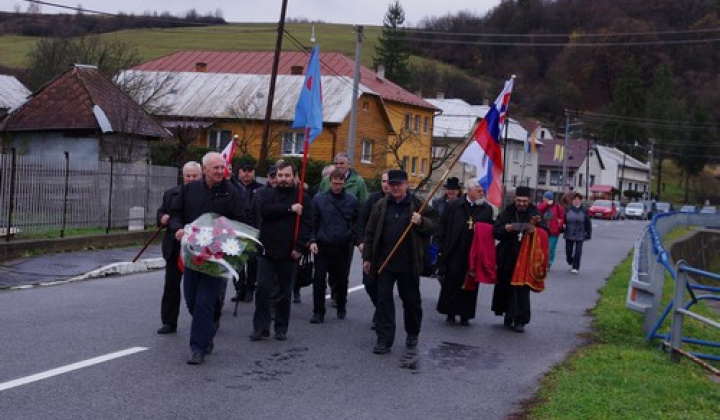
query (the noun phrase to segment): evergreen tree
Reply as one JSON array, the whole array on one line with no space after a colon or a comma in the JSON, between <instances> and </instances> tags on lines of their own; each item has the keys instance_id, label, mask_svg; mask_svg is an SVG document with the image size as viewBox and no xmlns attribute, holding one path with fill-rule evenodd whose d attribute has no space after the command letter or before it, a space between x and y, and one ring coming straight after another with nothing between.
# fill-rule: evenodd
<instances>
[{"instance_id":1,"label":"evergreen tree","mask_svg":"<svg viewBox=\"0 0 720 420\"><path fill-rule=\"evenodd\" d=\"M711 129L712 125L710 119L708 109L698 104L693 110L689 128L685 130L686 136L683 142L683 146L679 148L675 159L678 165L682 169L684 176L684 201L688 203L689 197L689 178L701 172L707 163L710 155L708 147L713 144L714 137Z\"/></svg>"},{"instance_id":2,"label":"evergreen tree","mask_svg":"<svg viewBox=\"0 0 720 420\"><path fill-rule=\"evenodd\" d=\"M373 64L375 68L382 64L385 69L385 77L400 86L407 87L410 80L409 61L409 54L402 38L404 34L402 26L405 20L405 12L398 0L394 3L390 4L383 20L383 25L382 34L377 43L375 49L375 53L373 57Z\"/></svg>"}]
</instances>

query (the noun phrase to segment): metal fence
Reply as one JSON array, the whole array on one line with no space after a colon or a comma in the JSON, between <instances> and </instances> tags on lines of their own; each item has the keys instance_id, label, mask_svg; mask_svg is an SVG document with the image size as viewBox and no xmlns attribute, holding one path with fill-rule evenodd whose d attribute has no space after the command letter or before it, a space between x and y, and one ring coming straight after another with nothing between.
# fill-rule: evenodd
<instances>
[{"instance_id":1,"label":"metal fence","mask_svg":"<svg viewBox=\"0 0 720 420\"><path fill-rule=\"evenodd\" d=\"M648 225L641 232L636 242L630 281L625 305L630 309L644 314L643 333L648 341L657 338L669 340L672 334L668 333L658 333L664 322L669 316L674 316L678 309L684 310L689 309L675 304L676 296L660 312L660 308L665 274L669 273L674 282L678 282L678 272L671 259L669 253L663 245L663 241L667 236L669 232L678 227L687 226L716 227L720 226L720 214L671 213L655 215ZM713 278L717 275L684 264L684 272L703 273L706 277ZM718 344L683 337L682 341L695 343L718 348ZM702 354L697 354L698 357L709 358L718 358ZM693 296L690 305L699 301ZM688 290L692 293L691 287L683 286L683 290ZM717 287L715 293L720 291Z\"/></svg>"},{"instance_id":2,"label":"metal fence","mask_svg":"<svg viewBox=\"0 0 720 420\"><path fill-rule=\"evenodd\" d=\"M54 157L25 156L14 153L0 155L0 234L8 241L13 233L36 233L59 229L62 235L67 228L102 228L109 229L127 227L130 220L130 212L143 213L141 220L146 225L154 224L156 210L161 205L163 191L178 184L178 170L173 167L154 166L147 163L119 163L111 161L89 161L85 158L74 159L68 152Z\"/></svg>"}]
</instances>

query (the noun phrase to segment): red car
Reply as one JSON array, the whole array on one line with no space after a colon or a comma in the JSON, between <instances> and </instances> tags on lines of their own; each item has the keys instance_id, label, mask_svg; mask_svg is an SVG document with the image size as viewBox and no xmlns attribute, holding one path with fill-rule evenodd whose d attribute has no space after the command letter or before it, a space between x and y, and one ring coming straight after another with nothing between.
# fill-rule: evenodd
<instances>
[{"instance_id":1,"label":"red car","mask_svg":"<svg viewBox=\"0 0 720 420\"><path fill-rule=\"evenodd\" d=\"M590 218L599 218L607 220L614 220L618 219L618 210L613 202L609 200L596 200L588 209L587 213Z\"/></svg>"}]
</instances>

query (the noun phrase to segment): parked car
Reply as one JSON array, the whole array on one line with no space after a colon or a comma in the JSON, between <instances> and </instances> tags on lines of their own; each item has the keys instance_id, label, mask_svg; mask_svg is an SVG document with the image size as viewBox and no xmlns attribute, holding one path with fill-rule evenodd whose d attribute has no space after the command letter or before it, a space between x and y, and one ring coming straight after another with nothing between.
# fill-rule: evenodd
<instances>
[{"instance_id":1,"label":"parked car","mask_svg":"<svg viewBox=\"0 0 720 420\"><path fill-rule=\"evenodd\" d=\"M643 202L632 202L627 204L625 208L626 218L631 219L646 220L651 217L649 212L649 208L645 206Z\"/></svg>"},{"instance_id":2,"label":"parked car","mask_svg":"<svg viewBox=\"0 0 720 420\"><path fill-rule=\"evenodd\" d=\"M700 211L701 214L714 214L718 211L717 210L715 206L703 206L701 210Z\"/></svg>"},{"instance_id":3,"label":"parked car","mask_svg":"<svg viewBox=\"0 0 720 420\"><path fill-rule=\"evenodd\" d=\"M621 220L625 220L626 218L625 206L623 205L621 201L613 201L614 204L617 209L617 218Z\"/></svg>"},{"instance_id":4,"label":"parked car","mask_svg":"<svg viewBox=\"0 0 720 420\"><path fill-rule=\"evenodd\" d=\"M660 213L666 213L673 212L674 210L672 203L666 202L657 202L656 204L657 212Z\"/></svg>"},{"instance_id":5,"label":"parked car","mask_svg":"<svg viewBox=\"0 0 720 420\"><path fill-rule=\"evenodd\" d=\"M618 215L618 211L613 201L607 200L596 200L588 209L587 213L589 217L594 218L600 218L608 220L613 220L617 219Z\"/></svg>"},{"instance_id":6,"label":"parked car","mask_svg":"<svg viewBox=\"0 0 720 420\"><path fill-rule=\"evenodd\" d=\"M695 213L699 212L699 207L694 205L683 205L680 209L680 213Z\"/></svg>"}]
</instances>

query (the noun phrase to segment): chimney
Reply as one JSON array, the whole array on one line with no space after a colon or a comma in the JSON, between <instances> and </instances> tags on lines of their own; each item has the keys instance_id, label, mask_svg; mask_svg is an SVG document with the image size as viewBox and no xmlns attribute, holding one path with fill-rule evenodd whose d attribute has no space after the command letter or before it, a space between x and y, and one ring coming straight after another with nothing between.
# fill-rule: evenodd
<instances>
[{"instance_id":1,"label":"chimney","mask_svg":"<svg viewBox=\"0 0 720 420\"><path fill-rule=\"evenodd\" d=\"M437 92L436 97L436 99L440 100L444 100L445 98L445 93L443 92Z\"/></svg>"},{"instance_id":2,"label":"chimney","mask_svg":"<svg viewBox=\"0 0 720 420\"><path fill-rule=\"evenodd\" d=\"M195 71L198 72L206 72L207 70L207 63L203 62L197 62L195 66Z\"/></svg>"},{"instance_id":3,"label":"chimney","mask_svg":"<svg viewBox=\"0 0 720 420\"><path fill-rule=\"evenodd\" d=\"M376 74L378 79L383 80L385 79L385 66L381 64L377 66Z\"/></svg>"},{"instance_id":4,"label":"chimney","mask_svg":"<svg viewBox=\"0 0 720 420\"><path fill-rule=\"evenodd\" d=\"M304 67L301 65L294 65L292 66L291 67L291 75L302 75L303 73Z\"/></svg>"}]
</instances>

